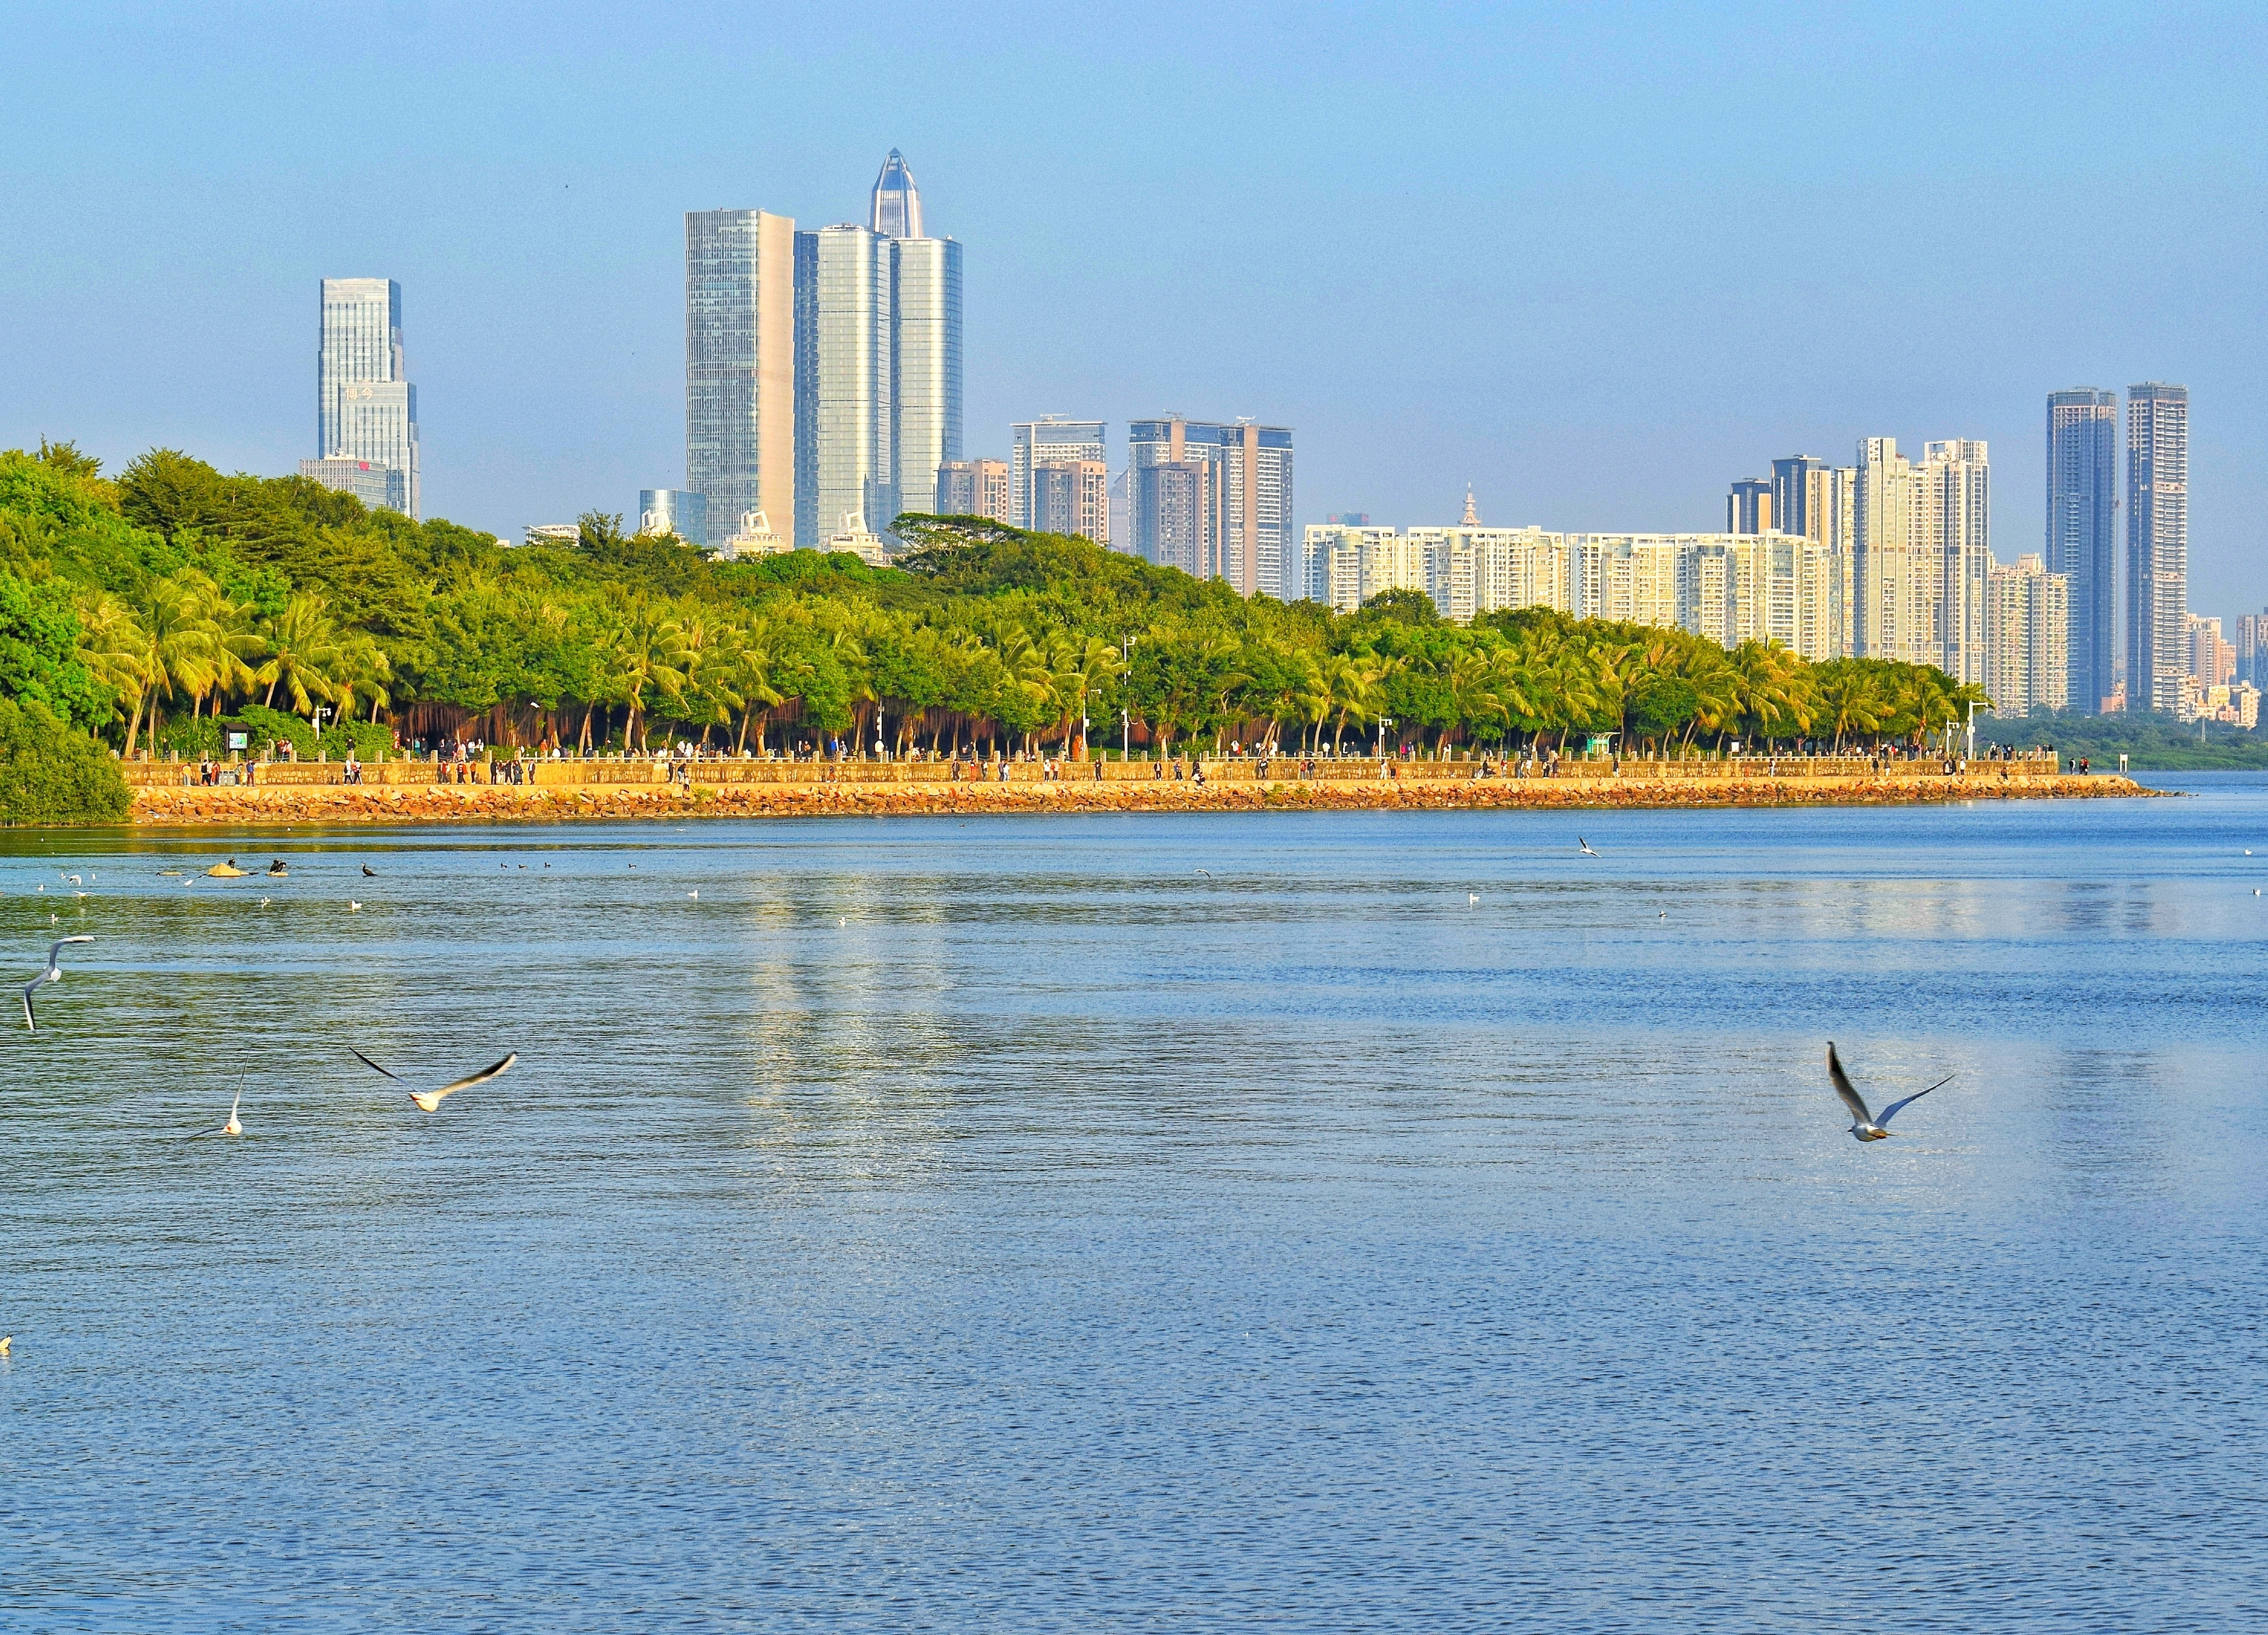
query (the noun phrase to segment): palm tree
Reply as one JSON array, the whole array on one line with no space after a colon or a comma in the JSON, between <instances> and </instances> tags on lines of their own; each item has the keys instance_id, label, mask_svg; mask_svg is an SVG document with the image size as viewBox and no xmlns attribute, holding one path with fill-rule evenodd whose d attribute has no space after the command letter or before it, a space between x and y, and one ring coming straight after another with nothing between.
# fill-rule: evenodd
<instances>
[{"instance_id":1,"label":"palm tree","mask_svg":"<svg viewBox=\"0 0 2268 1635\"><path fill-rule=\"evenodd\" d=\"M311 592L291 594L283 609L269 622L266 632L268 658L252 674L253 679L268 682L262 706L271 708L279 685L285 688L295 713L312 715L315 700L333 698L335 691L332 679L343 657L339 634L328 615L323 598Z\"/></svg>"},{"instance_id":2,"label":"palm tree","mask_svg":"<svg viewBox=\"0 0 2268 1635\"><path fill-rule=\"evenodd\" d=\"M150 680L143 665L147 642L140 622L130 607L107 591L95 590L81 593L77 610L81 633L77 657L93 679L112 694L114 716L127 699L132 699L131 715L137 719ZM131 728L127 752L131 755Z\"/></svg>"},{"instance_id":3,"label":"palm tree","mask_svg":"<svg viewBox=\"0 0 2268 1635\"><path fill-rule=\"evenodd\" d=\"M154 738L159 723L158 701L165 694L189 685L188 677L199 674L210 634L208 615L210 580L191 570L149 582L136 615L136 647L131 659L133 671L143 680L143 690L129 724L124 754L133 755L144 703L147 703L151 734Z\"/></svg>"},{"instance_id":4,"label":"palm tree","mask_svg":"<svg viewBox=\"0 0 2268 1635\"><path fill-rule=\"evenodd\" d=\"M634 737L642 751L646 748L644 715L649 694L673 696L682 689L681 641L667 605L640 597L630 604L612 652L611 679L615 696L629 707L625 727L625 748Z\"/></svg>"}]
</instances>

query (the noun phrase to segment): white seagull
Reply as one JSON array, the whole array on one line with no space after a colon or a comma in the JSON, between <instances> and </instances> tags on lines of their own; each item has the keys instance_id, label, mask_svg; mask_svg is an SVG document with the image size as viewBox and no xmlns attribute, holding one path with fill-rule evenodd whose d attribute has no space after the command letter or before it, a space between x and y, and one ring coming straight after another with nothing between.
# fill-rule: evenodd
<instances>
[{"instance_id":1,"label":"white seagull","mask_svg":"<svg viewBox=\"0 0 2268 1635\"><path fill-rule=\"evenodd\" d=\"M48 963L44 970L23 989L23 1002L26 1029L36 1033L36 1027L32 998L34 990L46 983L60 982L64 975L57 963L61 947L72 944L92 942L94 939L90 935L80 934L60 939L51 946Z\"/></svg>"},{"instance_id":2,"label":"white seagull","mask_svg":"<svg viewBox=\"0 0 2268 1635\"><path fill-rule=\"evenodd\" d=\"M242 1127L237 1115L241 1097L241 1086L232 1100L231 1113L225 1123L214 1130L195 1132L195 1137L222 1135L234 1137L242 1136Z\"/></svg>"},{"instance_id":3,"label":"white seagull","mask_svg":"<svg viewBox=\"0 0 2268 1635\"><path fill-rule=\"evenodd\" d=\"M1581 854L1594 857L1597 857L1601 855L1589 846L1587 840L1579 836L1579 850Z\"/></svg>"},{"instance_id":4,"label":"white seagull","mask_svg":"<svg viewBox=\"0 0 2268 1635\"><path fill-rule=\"evenodd\" d=\"M410 1091L410 1096L414 1103L427 1114L437 1112L442 1101L456 1091L480 1084L497 1077L515 1064L518 1056L513 1052L491 1066L477 1073L452 1082L431 1091ZM359 1051L350 1047L351 1053L376 1072L397 1082L402 1082L398 1076L383 1068Z\"/></svg>"},{"instance_id":5,"label":"white seagull","mask_svg":"<svg viewBox=\"0 0 2268 1635\"><path fill-rule=\"evenodd\" d=\"M1864 1142L1887 1138L1892 1132L1886 1127L1899 1110L1950 1081L1954 1075L1915 1094L1892 1103L1876 1118L1853 1087L1841 1064L1832 1042L1828 1042L1828 1068L1836 1093L1854 1116L1850 1132L1855 1139Z\"/></svg>"}]
</instances>

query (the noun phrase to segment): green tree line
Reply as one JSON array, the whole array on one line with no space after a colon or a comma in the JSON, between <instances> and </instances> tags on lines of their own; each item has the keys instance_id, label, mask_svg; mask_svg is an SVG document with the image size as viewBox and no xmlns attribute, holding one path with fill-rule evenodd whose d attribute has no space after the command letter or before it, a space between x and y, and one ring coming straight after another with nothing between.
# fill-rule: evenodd
<instances>
[{"instance_id":1,"label":"green tree line","mask_svg":"<svg viewBox=\"0 0 2268 1635\"><path fill-rule=\"evenodd\" d=\"M126 753L212 743L218 721L328 718L346 735L432 739L472 731L497 744L624 750L681 738L751 753L828 737L946 753L1077 750L1083 734L1169 751L1265 743L1286 753L1366 748L1390 721L1389 743L1505 750L1617 733L1625 750L1683 755L1727 744L1922 742L1982 696L1934 668L1849 659L1809 665L1773 643L1725 649L1690 633L1523 609L1452 626L1418 593L1389 592L1353 615L1258 598L1071 539L965 518L902 517L895 527L909 549L888 569L815 551L722 563L666 536L623 536L618 518L586 513L575 542L514 547L440 519L419 524L301 479L229 475L175 450L151 450L111 478L69 444L0 453L0 686Z\"/></svg>"}]
</instances>

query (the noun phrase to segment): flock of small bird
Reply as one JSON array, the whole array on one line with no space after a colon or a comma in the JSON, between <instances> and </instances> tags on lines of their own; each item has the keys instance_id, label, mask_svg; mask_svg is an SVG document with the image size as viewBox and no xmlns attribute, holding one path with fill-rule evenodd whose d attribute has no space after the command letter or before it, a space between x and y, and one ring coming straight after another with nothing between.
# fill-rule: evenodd
<instances>
[{"instance_id":1,"label":"flock of small bird","mask_svg":"<svg viewBox=\"0 0 2268 1635\"><path fill-rule=\"evenodd\" d=\"M40 1030L33 999L40 988L63 981L61 956L63 948L96 940L92 935L81 933L58 938L49 946L45 966L21 991L26 1031L35 1034ZM431 1090L410 1089L409 1100L424 1113L438 1113L442 1101L454 1093L496 1079L517 1063L517 1052L511 1052L490 1067ZM243 1088L239 1085L226 1122L213 1129L191 1132L194 1137L240 1136L245 1132L239 1116ZM234 858L205 871L210 877L244 878L253 872L238 867ZM406 1081L350 1046L350 1053L375 1072L399 1084ZM287 866L278 858L265 873L269 879L287 876ZM75 886L85 883L77 873L65 873L63 877ZM364 877L377 878L376 872L366 863L360 866ZM350 898L347 906L350 912L359 911L364 905ZM6 1355L7 1339L0 1337L0 1356ZM165 870L159 873L171 876L180 871ZM272 899L262 896L261 905L266 907ZM92 871L84 878L90 882L95 878Z\"/></svg>"}]
</instances>

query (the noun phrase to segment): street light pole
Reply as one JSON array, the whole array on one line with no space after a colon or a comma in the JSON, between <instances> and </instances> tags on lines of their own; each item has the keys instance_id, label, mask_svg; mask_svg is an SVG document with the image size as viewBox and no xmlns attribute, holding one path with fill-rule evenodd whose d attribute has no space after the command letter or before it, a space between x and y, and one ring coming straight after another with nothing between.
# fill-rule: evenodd
<instances>
[{"instance_id":1,"label":"street light pole","mask_svg":"<svg viewBox=\"0 0 2268 1635\"><path fill-rule=\"evenodd\" d=\"M1386 729L1395 724L1392 718L1381 717L1379 718L1378 732L1378 757L1382 762L1385 759L1383 752L1383 733Z\"/></svg>"}]
</instances>

